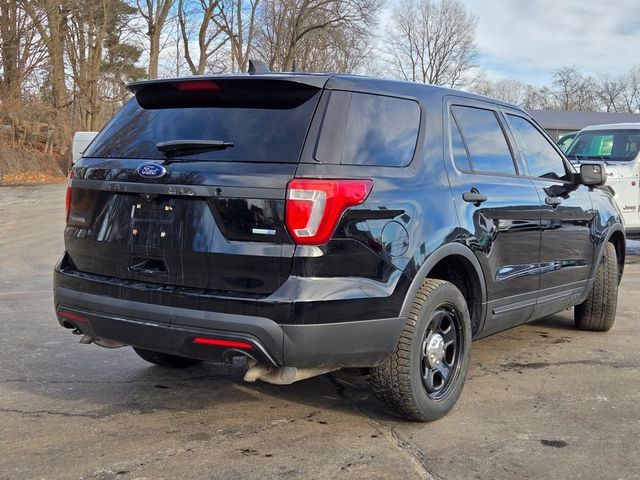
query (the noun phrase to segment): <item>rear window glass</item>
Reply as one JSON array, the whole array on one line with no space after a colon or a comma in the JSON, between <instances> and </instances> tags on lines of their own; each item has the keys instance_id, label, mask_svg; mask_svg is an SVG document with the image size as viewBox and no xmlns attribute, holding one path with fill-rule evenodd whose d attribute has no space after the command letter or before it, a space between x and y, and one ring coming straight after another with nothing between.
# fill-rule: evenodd
<instances>
[{"instance_id":1,"label":"rear window glass","mask_svg":"<svg viewBox=\"0 0 640 480\"><path fill-rule=\"evenodd\" d=\"M488 173L515 174L516 170L510 150L503 131L494 112L490 110L470 107L455 106L451 109L470 156L472 171Z\"/></svg>"},{"instance_id":2,"label":"rear window glass","mask_svg":"<svg viewBox=\"0 0 640 480\"><path fill-rule=\"evenodd\" d=\"M213 91L198 89L172 89L171 84L152 85L141 91L121 109L96 138L89 149L84 153L85 157L155 159L167 158L156 147L157 143L180 140L191 140L218 141L232 143L232 148L174 154L172 158L187 157L194 160L290 163L297 162L319 97L319 89L285 82L237 81L215 81L222 86Z\"/></svg>"},{"instance_id":3,"label":"rear window glass","mask_svg":"<svg viewBox=\"0 0 640 480\"><path fill-rule=\"evenodd\" d=\"M416 147L420 122L420 109L417 103L410 100L392 97L359 93L351 93L344 131L344 138L341 152L335 144L340 141L340 132L333 132L332 125L323 125L316 155L317 160L332 162L329 157L333 154L337 156L341 164L348 165L386 166L400 167L409 164L413 157ZM338 105L332 103L344 101L347 94L331 96L328 109L340 110Z\"/></svg>"}]
</instances>

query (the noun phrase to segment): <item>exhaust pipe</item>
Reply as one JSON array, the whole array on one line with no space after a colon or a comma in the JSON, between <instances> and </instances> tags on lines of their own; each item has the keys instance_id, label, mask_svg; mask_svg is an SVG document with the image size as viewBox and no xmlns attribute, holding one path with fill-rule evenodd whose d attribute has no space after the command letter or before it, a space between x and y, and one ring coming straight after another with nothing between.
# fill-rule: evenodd
<instances>
[{"instance_id":1,"label":"exhaust pipe","mask_svg":"<svg viewBox=\"0 0 640 480\"><path fill-rule=\"evenodd\" d=\"M85 334L81 338L79 343L84 344L89 344L93 343L101 347L110 349L124 347L128 345L121 343L103 339L96 338Z\"/></svg>"},{"instance_id":2,"label":"exhaust pipe","mask_svg":"<svg viewBox=\"0 0 640 480\"><path fill-rule=\"evenodd\" d=\"M279 385L288 385L306 379L334 371L339 368L305 368L289 367L285 366L281 367L274 367L252 364L244 376L244 381L249 382L254 382L259 379L267 383Z\"/></svg>"}]
</instances>

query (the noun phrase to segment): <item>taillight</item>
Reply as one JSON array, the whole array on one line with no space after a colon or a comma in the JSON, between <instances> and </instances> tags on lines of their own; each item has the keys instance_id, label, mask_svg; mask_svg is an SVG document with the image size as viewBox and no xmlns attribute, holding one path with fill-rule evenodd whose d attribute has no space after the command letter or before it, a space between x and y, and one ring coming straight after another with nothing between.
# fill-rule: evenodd
<instances>
[{"instance_id":1,"label":"taillight","mask_svg":"<svg viewBox=\"0 0 640 480\"><path fill-rule=\"evenodd\" d=\"M212 346L234 348L245 349L249 350L253 349L253 345L247 342L232 340L221 339L202 337L196 337L192 340L194 344L203 345L208 345Z\"/></svg>"},{"instance_id":2,"label":"taillight","mask_svg":"<svg viewBox=\"0 0 640 480\"><path fill-rule=\"evenodd\" d=\"M197 80L193 81L184 81L176 82L173 84L178 90L183 91L221 91L220 87L215 82L208 80Z\"/></svg>"},{"instance_id":3,"label":"taillight","mask_svg":"<svg viewBox=\"0 0 640 480\"><path fill-rule=\"evenodd\" d=\"M69 215L70 213L71 199L71 194L72 190L71 185L73 177L73 170L69 172L66 191L65 203L66 215L65 220L68 224Z\"/></svg>"},{"instance_id":4,"label":"taillight","mask_svg":"<svg viewBox=\"0 0 640 480\"><path fill-rule=\"evenodd\" d=\"M59 312L57 312L59 316L65 319L70 320L81 322L88 322L88 318L85 316L77 313L60 310L57 311Z\"/></svg>"},{"instance_id":5,"label":"taillight","mask_svg":"<svg viewBox=\"0 0 640 480\"><path fill-rule=\"evenodd\" d=\"M296 244L309 245L318 245L326 243L331 237L342 215L347 208L364 203L373 185L372 180L350 180L297 178L290 181L287 187L287 192L285 210L285 221L287 229Z\"/></svg>"}]
</instances>

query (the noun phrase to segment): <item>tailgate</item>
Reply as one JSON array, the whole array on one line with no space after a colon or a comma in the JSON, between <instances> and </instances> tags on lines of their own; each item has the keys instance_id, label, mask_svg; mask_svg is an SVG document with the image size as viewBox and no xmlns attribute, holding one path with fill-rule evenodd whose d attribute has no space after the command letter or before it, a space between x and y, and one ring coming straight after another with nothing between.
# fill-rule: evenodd
<instances>
[{"instance_id":1,"label":"tailgate","mask_svg":"<svg viewBox=\"0 0 640 480\"><path fill-rule=\"evenodd\" d=\"M72 198L68 224L65 230L66 251L78 271L146 282L218 291L269 294L279 287L289 274L294 248L284 226L284 199L286 182L293 176L295 166L290 165L262 165L261 169L268 169L272 184L280 182L280 187L196 186L156 185L116 182L76 179L72 183Z\"/></svg>"},{"instance_id":2,"label":"tailgate","mask_svg":"<svg viewBox=\"0 0 640 480\"><path fill-rule=\"evenodd\" d=\"M79 271L166 286L211 290L233 294L269 295L288 277L295 248L284 227L284 202L287 184L294 176L309 126L319 99L321 87L271 79L225 79L211 80L163 81L135 86L136 97L126 104L96 138L83 157L74 167L68 223L65 232L65 244L70 261ZM177 144L178 148L168 153L158 146L167 142ZM206 147L182 151L179 147L186 142Z\"/></svg>"}]
</instances>

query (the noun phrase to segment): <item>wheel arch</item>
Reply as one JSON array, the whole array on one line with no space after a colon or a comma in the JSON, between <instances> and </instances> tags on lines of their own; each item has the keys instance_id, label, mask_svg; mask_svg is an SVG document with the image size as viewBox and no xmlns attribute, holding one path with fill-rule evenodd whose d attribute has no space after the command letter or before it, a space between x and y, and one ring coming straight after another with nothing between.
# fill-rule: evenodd
<instances>
[{"instance_id":1,"label":"wheel arch","mask_svg":"<svg viewBox=\"0 0 640 480\"><path fill-rule=\"evenodd\" d=\"M626 239L623 227L620 225L615 225L608 234L605 244L610 242L614 245L616 252L618 267L619 282L621 281L626 257ZM599 256L595 265L599 265L601 259L604 254L604 248L600 248Z\"/></svg>"},{"instance_id":2,"label":"wheel arch","mask_svg":"<svg viewBox=\"0 0 640 480\"><path fill-rule=\"evenodd\" d=\"M404 300L400 315L406 318L411 307L414 297L426 278L435 278L449 281L458 287L467 301L471 317L472 333L475 338L482 329L486 314L486 304L487 300L486 283L480 263L471 249L460 243L450 243L441 246L431 253L415 274Z\"/></svg>"}]
</instances>

